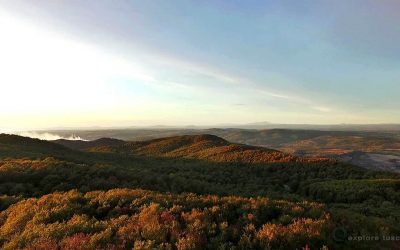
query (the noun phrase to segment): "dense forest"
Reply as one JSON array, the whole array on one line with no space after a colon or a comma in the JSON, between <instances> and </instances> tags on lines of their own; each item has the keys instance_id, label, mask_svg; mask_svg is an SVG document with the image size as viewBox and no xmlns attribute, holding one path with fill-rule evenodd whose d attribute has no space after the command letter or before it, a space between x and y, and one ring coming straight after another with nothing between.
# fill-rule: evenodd
<instances>
[{"instance_id":1,"label":"dense forest","mask_svg":"<svg viewBox=\"0 0 400 250\"><path fill-rule=\"evenodd\" d=\"M372 171L322 158L296 157L273 150L230 143L218 137L205 135L174 137L143 142L127 142L105 139L95 142L50 142L4 134L0 138L0 247L7 249L219 249L299 249L308 247L312 249L392 249L398 247L399 241L350 241L347 236L369 235L374 236L400 235L400 174Z\"/></svg>"}]
</instances>

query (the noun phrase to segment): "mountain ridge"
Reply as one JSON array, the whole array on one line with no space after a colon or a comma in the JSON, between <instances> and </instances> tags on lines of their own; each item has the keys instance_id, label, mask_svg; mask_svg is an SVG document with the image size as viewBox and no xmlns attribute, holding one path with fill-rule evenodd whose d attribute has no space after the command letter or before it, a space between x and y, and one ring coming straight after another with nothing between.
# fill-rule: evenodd
<instances>
[{"instance_id":1,"label":"mountain ridge","mask_svg":"<svg viewBox=\"0 0 400 250\"><path fill-rule=\"evenodd\" d=\"M73 141L54 141L64 145L91 152L104 153L119 153L131 155L157 157L180 158L196 159L205 160L216 162L233 162L249 164L255 163L258 164L266 163L303 162L311 163L316 162L335 162L332 159L320 157L305 157L295 156L276 150L257 146L253 146L228 142L227 140L211 134L202 134L198 135L190 135L174 136L144 141L135 141L122 143L124 141L108 139L114 144L109 146L106 139L103 139L102 142L96 141L91 142ZM88 145L96 145L91 147ZM81 146L85 144L88 146Z\"/></svg>"}]
</instances>

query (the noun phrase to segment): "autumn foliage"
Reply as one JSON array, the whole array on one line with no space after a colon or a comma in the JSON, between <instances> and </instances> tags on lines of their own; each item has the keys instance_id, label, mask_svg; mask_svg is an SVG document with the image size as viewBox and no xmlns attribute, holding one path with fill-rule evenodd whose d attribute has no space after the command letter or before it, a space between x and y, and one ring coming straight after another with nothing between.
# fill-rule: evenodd
<instances>
[{"instance_id":1,"label":"autumn foliage","mask_svg":"<svg viewBox=\"0 0 400 250\"><path fill-rule=\"evenodd\" d=\"M146 141L138 142L129 142L121 145L110 147L105 146L93 147L87 150L94 152L113 152L144 156L152 156L176 158L182 158L206 160L214 162L233 162L250 164L295 162L312 163L332 163L336 161L327 158L299 157L295 156L278 151L261 147L251 146L231 143L219 137L212 135L188 135L186 136L177 136Z\"/></svg>"},{"instance_id":2,"label":"autumn foliage","mask_svg":"<svg viewBox=\"0 0 400 250\"><path fill-rule=\"evenodd\" d=\"M0 242L3 249L16 249L20 248L33 249L152 249L228 249L235 246L239 249L284 247L288 249L309 244L320 247L331 222L323 204L308 202L295 203L281 200L271 200L267 198L220 197L211 195L203 196L192 194L176 194L152 192L138 189L115 189L105 192L96 191L84 194L74 191L63 193L55 193L36 198L25 199L14 204L0 214Z\"/></svg>"},{"instance_id":3,"label":"autumn foliage","mask_svg":"<svg viewBox=\"0 0 400 250\"><path fill-rule=\"evenodd\" d=\"M55 143L8 135L0 135L0 248L5 249L228 249L300 249L307 247L313 249L369 249L374 248L393 249L398 242L358 242L352 241L338 242L332 239L332 233L335 228L345 226L348 233L354 235L400 235L400 190L399 175L394 173L375 172L346 164L324 160L296 157L273 150L230 143L218 137L206 135L173 137L143 142L127 142L104 139L94 142L68 142L69 147L77 147L82 150L75 150Z\"/></svg>"}]
</instances>

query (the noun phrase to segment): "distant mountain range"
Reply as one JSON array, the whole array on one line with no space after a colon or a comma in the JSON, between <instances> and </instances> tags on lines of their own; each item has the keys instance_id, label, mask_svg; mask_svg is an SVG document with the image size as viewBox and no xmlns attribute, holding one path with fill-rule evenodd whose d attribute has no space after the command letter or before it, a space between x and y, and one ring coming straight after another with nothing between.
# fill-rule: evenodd
<instances>
[{"instance_id":1,"label":"distant mountain range","mask_svg":"<svg viewBox=\"0 0 400 250\"><path fill-rule=\"evenodd\" d=\"M335 131L400 131L400 124L395 123L369 124L295 124L273 123L265 121L264 122L242 123L227 123L203 125L152 125L144 126L140 125L136 126L98 126L76 127L55 127L43 129L36 129L37 132L52 131L88 131L111 130L141 130L145 129L154 130L167 130L176 129L180 130L201 129L210 129L214 128L227 129L231 128L242 129L255 129L259 130L270 129L293 129L312 130ZM12 130L4 128L2 131L0 127L0 131L12 132ZM13 131L14 133L18 133L18 131Z\"/></svg>"},{"instance_id":2,"label":"distant mountain range","mask_svg":"<svg viewBox=\"0 0 400 250\"><path fill-rule=\"evenodd\" d=\"M218 128L230 128L253 129L296 129L315 130L338 131L400 131L400 124L279 124L267 122L254 122L256 123L240 124L224 124L213 126L208 126L209 129L213 127Z\"/></svg>"}]
</instances>

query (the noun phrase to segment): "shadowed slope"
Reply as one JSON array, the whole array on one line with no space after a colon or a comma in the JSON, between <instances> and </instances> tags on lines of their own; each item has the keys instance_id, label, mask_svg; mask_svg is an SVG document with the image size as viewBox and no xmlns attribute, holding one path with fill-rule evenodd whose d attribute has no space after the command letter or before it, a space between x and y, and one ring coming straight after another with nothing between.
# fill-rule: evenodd
<instances>
[{"instance_id":1,"label":"shadowed slope","mask_svg":"<svg viewBox=\"0 0 400 250\"><path fill-rule=\"evenodd\" d=\"M80 150L84 150L95 147L108 146L117 146L121 145L125 143L126 142L121 140L110 138L102 138L95 140L91 141L75 140L68 140L64 139L54 140L53 142L67 147L73 149Z\"/></svg>"},{"instance_id":2,"label":"shadowed slope","mask_svg":"<svg viewBox=\"0 0 400 250\"><path fill-rule=\"evenodd\" d=\"M70 149L61 145L56 144L48 141L15 135L7 134L0 134L0 157L4 156L11 157L38 157L50 155L64 155L67 153L71 153Z\"/></svg>"}]
</instances>

